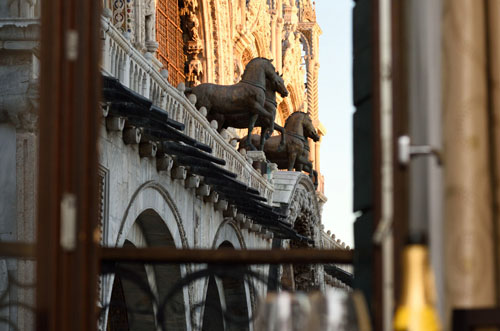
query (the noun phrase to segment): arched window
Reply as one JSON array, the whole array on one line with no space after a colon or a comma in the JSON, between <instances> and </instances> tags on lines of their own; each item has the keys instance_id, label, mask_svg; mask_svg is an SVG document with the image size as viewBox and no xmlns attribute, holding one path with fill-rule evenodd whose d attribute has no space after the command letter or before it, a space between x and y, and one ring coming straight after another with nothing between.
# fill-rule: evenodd
<instances>
[{"instance_id":1,"label":"arched window","mask_svg":"<svg viewBox=\"0 0 500 331\"><path fill-rule=\"evenodd\" d=\"M180 23L179 7L178 0L156 0L156 38L159 45L157 52L158 59L162 62L164 66L169 72L168 80L172 85L176 86L185 80L184 69L184 55L183 51L184 45L183 38L183 34Z\"/></svg>"}]
</instances>

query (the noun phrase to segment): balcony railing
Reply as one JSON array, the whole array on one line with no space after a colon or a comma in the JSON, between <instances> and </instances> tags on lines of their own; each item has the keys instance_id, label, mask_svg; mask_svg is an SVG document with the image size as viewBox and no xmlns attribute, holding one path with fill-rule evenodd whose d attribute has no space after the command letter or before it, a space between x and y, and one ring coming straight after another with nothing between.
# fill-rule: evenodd
<instances>
[{"instance_id":1,"label":"balcony railing","mask_svg":"<svg viewBox=\"0 0 500 331\"><path fill-rule=\"evenodd\" d=\"M165 73L161 71L161 64L155 59L153 54L149 53L143 54L134 48L130 41L110 23L107 18L102 17L102 30L103 46L102 69L105 74L113 76L119 79L121 83L138 93L150 99L156 105L163 109L174 119L185 124L185 134L212 147L214 156L226 160L225 169L237 174L239 180L251 187L258 190L271 204L272 200L273 186L261 173L254 169L250 163L227 141L215 130L211 126L207 119L202 115L186 97L183 92L168 83Z\"/></svg>"}]
</instances>

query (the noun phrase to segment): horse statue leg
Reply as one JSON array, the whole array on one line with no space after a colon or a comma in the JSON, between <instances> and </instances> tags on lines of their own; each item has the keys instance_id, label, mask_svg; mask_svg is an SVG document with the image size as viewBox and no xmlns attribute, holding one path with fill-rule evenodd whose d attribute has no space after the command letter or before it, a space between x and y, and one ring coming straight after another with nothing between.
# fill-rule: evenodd
<instances>
[{"instance_id":1,"label":"horse statue leg","mask_svg":"<svg viewBox=\"0 0 500 331\"><path fill-rule=\"evenodd\" d=\"M259 116L263 116L264 121L269 121L274 123L274 119L273 115L268 113L268 112L260 103L256 102L254 102L253 106L253 110L256 111L255 113L251 112L251 114L248 127L248 135L250 136ZM256 150L256 148L252 143L250 138L247 138L247 145L253 149L251 150ZM259 150L263 150L265 144L261 144L260 148L262 148Z\"/></svg>"},{"instance_id":2,"label":"horse statue leg","mask_svg":"<svg viewBox=\"0 0 500 331\"><path fill-rule=\"evenodd\" d=\"M266 141L271 135L274 130L274 121L265 121L266 124L265 125L263 124L261 128L260 143L260 145L259 150L262 151L264 150L264 146Z\"/></svg>"},{"instance_id":3,"label":"horse statue leg","mask_svg":"<svg viewBox=\"0 0 500 331\"><path fill-rule=\"evenodd\" d=\"M288 154L288 171L293 171L295 164L295 162L297 158L297 154L296 150L295 152L290 151Z\"/></svg>"},{"instance_id":4,"label":"horse statue leg","mask_svg":"<svg viewBox=\"0 0 500 331\"><path fill-rule=\"evenodd\" d=\"M246 146L252 150L256 150L257 149L253 144L251 140L251 138L252 132L259 115L257 114L252 114L249 121L248 132L247 138L246 141Z\"/></svg>"},{"instance_id":5,"label":"horse statue leg","mask_svg":"<svg viewBox=\"0 0 500 331\"><path fill-rule=\"evenodd\" d=\"M265 142L266 142L269 136L269 132L267 128L262 127L261 129L260 140L259 151L263 151L264 149Z\"/></svg>"},{"instance_id":6,"label":"horse statue leg","mask_svg":"<svg viewBox=\"0 0 500 331\"><path fill-rule=\"evenodd\" d=\"M285 128L275 123L274 124L274 129L280 132L281 134L281 140L277 150L279 152L283 151L286 145L286 133Z\"/></svg>"}]
</instances>

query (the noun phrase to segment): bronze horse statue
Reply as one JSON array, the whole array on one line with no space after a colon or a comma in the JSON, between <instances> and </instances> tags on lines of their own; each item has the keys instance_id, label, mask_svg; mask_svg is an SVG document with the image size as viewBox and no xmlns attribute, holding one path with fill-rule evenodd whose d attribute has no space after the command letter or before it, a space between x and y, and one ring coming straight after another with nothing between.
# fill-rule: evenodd
<instances>
[{"instance_id":1,"label":"bronze horse statue","mask_svg":"<svg viewBox=\"0 0 500 331\"><path fill-rule=\"evenodd\" d=\"M291 172L294 168L299 171L304 170L309 170L310 177L313 178L313 173L312 164L308 159L308 144L307 137L319 142L320 138L315 129L311 119L308 113L300 112L293 112L287 119L284 127L286 133L283 135L287 137L286 145L285 149L280 150L280 146L281 136L274 136L269 138L266 142L263 149L269 161L277 164L279 169L286 169ZM240 143L239 150L248 148L247 141L249 137L243 137ZM259 135L249 135L253 144L258 145L260 140Z\"/></svg>"},{"instance_id":2,"label":"bronze horse statue","mask_svg":"<svg viewBox=\"0 0 500 331\"><path fill-rule=\"evenodd\" d=\"M282 75L278 75L272 79L266 79L265 102L264 107L272 116L272 121L267 117L258 116L255 127L261 127L259 149L262 150L265 142L273 132L275 130L279 131L282 136L280 147L283 148L286 141L286 136L283 135L285 132L284 128L274 122L277 110L276 91L283 97L288 96L288 91L283 80ZM237 128L246 128L245 123L248 123L249 119L248 114L240 114L236 115L227 115L225 123L221 126L224 128L231 126ZM255 146L251 145L248 147L252 148ZM234 125L229 125L226 123L231 123Z\"/></svg>"},{"instance_id":3,"label":"bronze horse statue","mask_svg":"<svg viewBox=\"0 0 500 331\"><path fill-rule=\"evenodd\" d=\"M276 111L276 106L266 106L266 99L272 100L276 101L275 92L277 91L284 96L289 95L282 78L277 72L269 59L259 57L251 60L245 68L241 81L236 84L226 86L207 83L186 89L185 94L195 94L197 98L196 108L206 107L207 111L207 118L209 121L216 120L218 124L218 130L229 127L242 128L248 128L250 133L255 126L262 126L271 128L274 124L274 120ZM255 148L248 137L248 147L255 150ZM264 135L271 129L265 129L263 133ZM273 93L273 99L269 98Z\"/></svg>"}]
</instances>

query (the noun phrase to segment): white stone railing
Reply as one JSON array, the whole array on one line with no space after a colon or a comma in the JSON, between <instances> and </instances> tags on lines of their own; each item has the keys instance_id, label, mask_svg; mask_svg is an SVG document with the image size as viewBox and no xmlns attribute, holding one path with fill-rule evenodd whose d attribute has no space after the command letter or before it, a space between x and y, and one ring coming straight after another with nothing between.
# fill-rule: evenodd
<instances>
[{"instance_id":1,"label":"white stone railing","mask_svg":"<svg viewBox=\"0 0 500 331\"><path fill-rule=\"evenodd\" d=\"M352 249L339 239L335 239L335 235L331 234L328 233L322 230L321 232L322 242L322 248L325 249L343 250L348 249ZM351 274L353 273L353 269L352 265L350 265L336 264L336 266Z\"/></svg>"},{"instance_id":2,"label":"white stone railing","mask_svg":"<svg viewBox=\"0 0 500 331\"><path fill-rule=\"evenodd\" d=\"M103 44L102 69L105 74L118 78L121 83L138 93L150 99L154 104L167 111L171 118L185 124L185 129L184 133L195 139L212 147L214 156L226 160L225 169L237 174L239 180L251 187L257 189L262 195L268 199L268 204L272 203L273 186L269 181L251 166L247 160L215 130L211 126L207 120L185 96L182 92L172 86L167 82L165 72L161 72L160 64L151 53L143 54L136 50L127 38L111 24L107 18L102 17L102 34Z\"/></svg>"},{"instance_id":3,"label":"white stone railing","mask_svg":"<svg viewBox=\"0 0 500 331\"><path fill-rule=\"evenodd\" d=\"M322 238L323 248L328 249L348 249L349 246L346 246L340 239L336 239L334 234L329 234L322 230L321 233Z\"/></svg>"}]
</instances>

